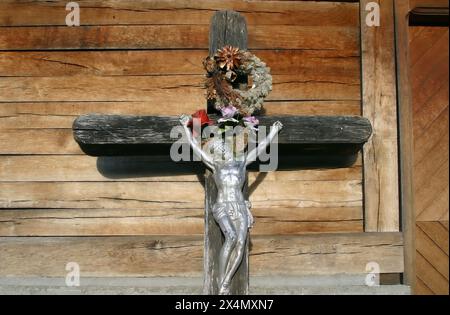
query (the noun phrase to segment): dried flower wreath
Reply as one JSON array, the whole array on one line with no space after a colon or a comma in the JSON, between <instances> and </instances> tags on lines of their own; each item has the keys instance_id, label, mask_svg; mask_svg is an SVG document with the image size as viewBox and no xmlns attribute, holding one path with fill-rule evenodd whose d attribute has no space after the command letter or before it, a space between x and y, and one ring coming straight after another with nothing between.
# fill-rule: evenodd
<instances>
[{"instance_id":1,"label":"dried flower wreath","mask_svg":"<svg viewBox=\"0 0 450 315\"><path fill-rule=\"evenodd\" d=\"M252 115L255 110L260 110L264 101L272 89L272 77L270 74L270 68L256 56L247 51L243 51L238 48L230 46L226 46L221 49L212 57L207 57L203 63L204 67L207 72L207 77L205 85L207 90L207 96L208 100L214 100L216 109L222 111L228 107L233 107L243 117ZM252 78L253 84L251 88L245 91L233 88L233 83L239 75L246 75Z\"/></svg>"},{"instance_id":2,"label":"dried flower wreath","mask_svg":"<svg viewBox=\"0 0 450 315\"><path fill-rule=\"evenodd\" d=\"M242 51L237 48L230 46L226 46L221 49L212 57L208 57L204 60L203 65L207 73L205 85L208 100L213 100L215 107L220 114L219 118L216 122L210 119L210 118L205 110L200 110L191 115L191 120L188 126L192 129L194 136L198 136L198 131L194 129L193 119L197 119L202 129L207 126L216 125L219 127L219 132L223 134L230 127L242 126L244 130L255 132L258 130L259 120L251 115L257 110L261 109L264 101L272 89L272 77L270 74L270 69L257 57L247 51ZM233 84L239 76L246 76L251 77L253 83L252 87L246 90L234 89ZM247 135L244 140L247 141ZM203 139L208 141L212 139ZM201 135L203 138L203 131Z\"/></svg>"}]
</instances>

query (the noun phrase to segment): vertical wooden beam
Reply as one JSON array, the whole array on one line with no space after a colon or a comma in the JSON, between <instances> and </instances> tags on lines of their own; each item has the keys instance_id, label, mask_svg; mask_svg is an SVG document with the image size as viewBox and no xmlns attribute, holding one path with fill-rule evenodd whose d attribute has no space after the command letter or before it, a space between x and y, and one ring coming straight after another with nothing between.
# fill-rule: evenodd
<instances>
[{"instance_id":1,"label":"vertical wooden beam","mask_svg":"<svg viewBox=\"0 0 450 315\"><path fill-rule=\"evenodd\" d=\"M209 51L210 55L214 55L218 49L220 49L226 45L229 45L243 49L247 49L248 45L247 26L245 18L237 12L226 10L217 12L212 18L209 33Z\"/></svg>"},{"instance_id":2,"label":"vertical wooden beam","mask_svg":"<svg viewBox=\"0 0 450 315\"><path fill-rule=\"evenodd\" d=\"M364 148L364 196L365 228L366 232L393 232L399 230L399 200L398 167L397 106L394 24L394 0L362 0L360 3L361 21L362 72L362 86L363 116L371 121L373 128L373 135ZM370 2L377 2L380 7L380 26L367 26L366 21L367 12L366 5Z\"/></svg>"},{"instance_id":3,"label":"vertical wooden beam","mask_svg":"<svg viewBox=\"0 0 450 315\"><path fill-rule=\"evenodd\" d=\"M221 231L212 214L212 208L215 202L217 195L217 189L212 174L208 171L205 178L205 240L204 263L204 294L218 294L219 290L218 275L218 259L224 239ZM238 13L233 11L219 11L212 18L209 37L210 41L209 55L212 55L219 49L226 45L230 45L243 49L247 49L247 28L245 18ZM235 275L231 284L231 294L236 295L244 295L248 294L249 288L249 271L248 267L249 245L250 234L247 239L246 249L240 266ZM244 186L244 197L248 200L248 180Z\"/></svg>"},{"instance_id":4,"label":"vertical wooden beam","mask_svg":"<svg viewBox=\"0 0 450 315\"><path fill-rule=\"evenodd\" d=\"M400 165L400 193L402 226L402 230L404 238L404 264L403 283L410 286L414 295L416 277L415 264L416 247L415 244L415 220L414 195L414 183L413 176L414 162L413 155L414 151L413 130L413 117L409 75L410 62L409 61L409 27L410 1L395 1L395 21L397 68L398 103L399 119L399 143Z\"/></svg>"}]
</instances>

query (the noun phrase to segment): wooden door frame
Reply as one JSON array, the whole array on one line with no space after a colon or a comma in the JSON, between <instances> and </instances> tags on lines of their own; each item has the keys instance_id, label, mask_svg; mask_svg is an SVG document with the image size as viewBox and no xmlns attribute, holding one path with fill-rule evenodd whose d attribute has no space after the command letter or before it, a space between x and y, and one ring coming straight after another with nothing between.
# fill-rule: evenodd
<instances>
[{"instance_id":1,"label":"wooden door frame","mask_svg":"<svg viewBox=\"0 0 450 315\"><path fill-rule=\"evenodd\" d=\"M398 114L399 146L400 195L401 215L401 222L404 241L404 266L403 283L410 286L414 295L416 274L415 265L415 223L413 170L414 164L413 154L414 150L413 127L413 117L411 93L409 74L409 23L411 14L420 9L422 11L431 12L435 15L448 15L449 7L449 0L395 0L395 22L396 44L397 78Z\"/></svg>"}]
</instances>

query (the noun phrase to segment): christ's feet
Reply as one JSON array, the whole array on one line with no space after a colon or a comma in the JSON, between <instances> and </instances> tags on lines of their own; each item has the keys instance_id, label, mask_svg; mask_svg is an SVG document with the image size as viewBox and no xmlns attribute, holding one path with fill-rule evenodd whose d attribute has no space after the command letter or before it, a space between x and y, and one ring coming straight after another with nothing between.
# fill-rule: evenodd
<instances>
[{"instance_id":1,"label":"christ's feet","mask_svg":"<svg viewBox=\"0 0 450 315\"><path fill-rule=\"evenodd\" d=\"M221 287L219 291L219 295L230 295L230 284L228 283L222 283Z\"/></svg>"}]
</instances>

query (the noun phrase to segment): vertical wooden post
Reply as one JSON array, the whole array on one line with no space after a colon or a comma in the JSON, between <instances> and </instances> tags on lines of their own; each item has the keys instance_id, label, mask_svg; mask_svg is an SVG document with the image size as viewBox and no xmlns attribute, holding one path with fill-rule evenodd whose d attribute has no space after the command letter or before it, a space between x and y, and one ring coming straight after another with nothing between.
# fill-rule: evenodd
<instances>
[{"instance_id":1,"label":"vertical wooden post","mask_svg":"<svg viewBox=\"0 0 450 315\"><path fill-rule=\"evenodd\" d=\"M217 195L217 189L212 174L208 171L205 177L205 236L204 263L204 294L218 294L219 289L218 276L218 258L224 240L222 233L212 214L212 207L215 202ZM247 49L247 28L245 18L238 13L233 11L219 11L213 17L211 23L209 37L209 54L213 56L216 51L226 45ZM248 234L246 248L242 262L233 279L231 286L231 294L236 295L243 295L248 294L249 284L248 256L249 242L249 236ZM244 197L248 199L248 182L245 183L244 190Z\"/></svg>"},{"instance_id":2,"label":"vertical wooden post","mask_svg":"<svg viewBox=\"0 0 450 315\"><path fill-rule=\"evenodd\" d=\"M409 40L408 36L409 30L409 15L410 11L408 1L395 1L396 40L397 66L398 94L399 128L400 146L399 144L400 164L400 193L402 221L402 230L404 238L404 271L403 284L410 286L414 295L416 275L415 268L415 256L416 252L415 241L415 220L414 199L413 195L414 191L413 168L414 165L413 156L414 149L413 144L413 117L410 90L409 73Z\"/></svg>"},{"instance_id":3,"label":"vertical wooden post","mask_svg":"<svg viewBox=\"0 0 450 315\"><path fill-rule=\"evenodd\" d=\"M394 0L389 0L360 0L361 10L362 80L363 116L371 121L373 128L373 135L364 148L364 198L365 232L398 232L400 226L399 199L398 166L397 105L394 18ZM366 5L370 2L377 2L380 7L380 26L370 26L366 24L366 17L370 12L366 11Z\"/></svg>"}]
</instances>

